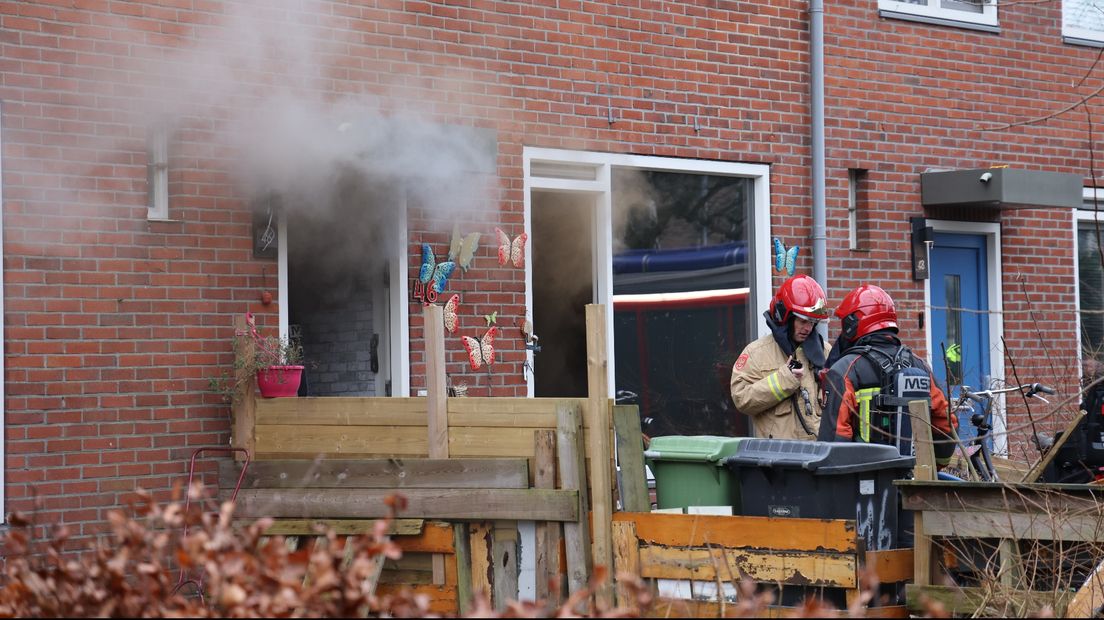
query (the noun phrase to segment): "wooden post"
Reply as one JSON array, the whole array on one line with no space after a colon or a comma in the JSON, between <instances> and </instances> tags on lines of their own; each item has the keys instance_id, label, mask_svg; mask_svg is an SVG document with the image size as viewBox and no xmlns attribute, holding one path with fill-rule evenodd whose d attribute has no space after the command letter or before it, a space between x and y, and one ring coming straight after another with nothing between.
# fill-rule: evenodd
<instances>
[{"instance_id":1,"label":"wooden post","mask_svg":"<svg viewBox=\"0 0 1104 620\"><path fill-rule=\"evenodd\" d=\"M493 578L492 588L493 592L492 599L495 611L504 611L509 603L518 599L519 591L519 568L518 555L519 539L516 521L496 520L493 524L493 539L491 543L491 554Z\"/></svg>"},{"instance_id":2,"label":"wooden post","mask_svg":"<svg viewBox=\"0 0 1104 620\"><path fill-rule=\"evenodd\" d=\"M562 584L560 578L560 548L562 537L562 527L558 522L547 521L536 523L535 529L536 565L536 600L547 603L551 607L558 608L562 601ZM539 430L534 432L535 450L534 486L538 488L553 489L556 483L556 433L551 430Z\"/></svg>"},{"instance_id":3,"label":"wooden post","mask_svg":"<svg viewBox=\"0 0 1104 620\"><path fill-rule=\"evenodd\" d=\"M563 527L566 552L568 593L573 594L587 587L591 571L591 556L588 552L590 547L590 529L587 522L588 507L584 457L579 445L580 421L580 413L577 406L567 402L559 402L557 406L557 447L562 490L578 490L579 518L577 522L565 522Z\"/></svg>"},{"instance_id":4,"label":"wooden post","mask_svg":"<svg viewBox=\"0 0 1104 620\"><path fill-rule=\"evenodd\" d=\"M255 454L256 402L255 390L256 384L256 373L249 373L248 369L253 368L253 360L256 354L255 344L250 332L245 315L235 315L233 320L235 364L233 381L235 389L231 398L232 446L245 448L251 456ZM235 460L245 460L245 455L235 451Z\"/></svg>"},{"instance_id":5,"label":"wooden post","mask_svg":"<svg viewBox=\"0 0 1104 620\"><path fill-rule=\"evenodd\" d=\"M912 419L913 438L916 457L916 464L914 470L914 480L934 481L936 475L936 467L930 422L930 408L927 401L911 401L909 405L909 412ZM923 533L923 511L914 511L914 584L919 585L930 585L932 569L932 540Z\"/></svg>"},{"instance_id":6,"label":"wooden post","mask_svg":"<svg viewBox=\"0 0 1104 620\"><path fill-rule=\"evenodd\" d=\"M429 458L449 458L446 375L444 348L444 331L441 307L433 304L424 307L423 315L425 342L427 399L429 443Z\"/></svg>"},{"instance_id":7,"label":"wooden post","mask_svg":"<svg viewBox=\"0 0 1104 620\"><path fill-rule=\"evenodd\" d=\"M651 506L647 485L643 452L643 437L640 424L639 409L636 405L616 405L613 409L614 428L617 451L617 461L619 466L618 487L622 510L632 512L650 512Z\"/></svg>"},{"instance_id":8,"label":"wooden post","mask_svg":"<svg viewBox=\"0 0 1104 620\"><path fill-rule=\"evenodd\" d=\"M587 435L587 453L590 459L591 502L592 556L593 565L606 567L605 579L599 586L596 594L597 600L608 608L612 607L614 599L612 587L612 459L610 432L610 408L609 399L607 341L604 305L588 304L586 308L588 395L587 404L587 417L590 431Z\"/></svg>"},{"instance_id":9,"label":"wooden post","mask_svg":"<svg viewBox=\"0 0 1104 620\"><path fill-rule=\"evenodd\" d=\"M470 534L467 522L454 523L454 546L457 571L457 599L459 616L464 617L468 616L472 607L473 599L471 542L469 538Z\"/></svg>"},{"instance_id":10,"label":"wooden post","mask_svg":"<svg viewBox=\"0 0 1104 620\"><path fill-rule=\"evenodd\" d=\"M448 433L446 373L444 347L444 329L441 307L433 303L424 307L423 316L425 345L428 424L428 448L430 458L445 459L449 458ZM445 583L445 557L441 554L433 554L432 559L433 584L440 585Z\"/></svg>"}]
</instances>

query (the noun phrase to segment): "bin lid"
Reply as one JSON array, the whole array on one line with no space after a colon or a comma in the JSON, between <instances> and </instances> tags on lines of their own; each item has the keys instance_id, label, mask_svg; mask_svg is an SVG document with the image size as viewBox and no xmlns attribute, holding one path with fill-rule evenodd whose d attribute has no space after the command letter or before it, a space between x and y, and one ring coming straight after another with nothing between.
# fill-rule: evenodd
<instances>
[{"instance_id":1,"label":"bin lid","mask_svg":"<svg viewBox=\"0 0 1104 620\"><path fill-rule=\"evenodd\" d=\"M773 467L803 469L817 475L836 475L857 472L888 469L909 469L915 464L915 457L901 455L896 446L855 442L831 442L752 438L743 442L738 453L724 459L724 464L730 468L749 467Z\"/></svg>"},{"instance_id":2,"label":"bin lid","mask_svg":"<svg viewBox=\"0 0 1104 620\"><path fill-rule=\"evenodd\" d=\"M715 462L719 467L721 459L738 453L740 444L748 439L740 437L716 436L703 435L693 436L670 435L666 436L652 437L648 449L643 453L646 459L654 461L678 461Z\"/></svg>"}]
</instances>

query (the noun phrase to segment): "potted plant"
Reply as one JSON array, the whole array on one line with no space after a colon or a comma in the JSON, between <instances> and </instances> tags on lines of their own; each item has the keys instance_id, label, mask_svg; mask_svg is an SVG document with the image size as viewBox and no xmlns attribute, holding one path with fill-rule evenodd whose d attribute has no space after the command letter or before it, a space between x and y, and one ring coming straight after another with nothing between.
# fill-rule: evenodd
<instances>
[{"instance_id":1,"label":"potted plant","mask_svg":"<svg viewBox=\"0 0 1104 620\"><path fill-rule=\"evenodd\" d=\"M211 389L223 395L226 400L236 400L244 390L250 387L251 379L255 378L257 387L262 397L268 398L296 396L301 382L304 358L302 344L298 338L262 336L258 333L251 313L247 313L248 332L238 334L235 339L235 359L233 376L226 372L210 381Z\"/></svg>"},{"instance_id":2,"label":"potted plant","mask_svg":"<svg viewBox=\"0 0 1104 620\"><path fill-rule=\"evenodd\" d=\"M258 388L262 397L268 398L297 396L304 367L302 346L298 339L267 336L257 341L252 372L256 377Z\"/></svg>"}]
</instances>

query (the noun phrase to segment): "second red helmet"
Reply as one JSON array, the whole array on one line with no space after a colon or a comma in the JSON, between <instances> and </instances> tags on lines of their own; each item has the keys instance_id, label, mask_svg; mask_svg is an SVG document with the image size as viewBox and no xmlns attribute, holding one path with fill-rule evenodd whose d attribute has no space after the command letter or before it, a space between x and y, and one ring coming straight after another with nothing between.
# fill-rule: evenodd
<instances>
[{"instance_id":1,"label":"second red helmet","mask_svg":"<svg viewBox=\"0 0 1104 620\"><path fill-rule=\"evenodd\" d=\"M898 329L897 316L892 298L881 288L875 285L862 285L850 291L837 308L834 314L842 320L842 333L850 341L877 330L889 328Z\"/></svg>"},{"instance_id":2,"label":"second red helmet","mask_svg":"<svg viewBox=\"0 0 1104 620\"><path fill-rule=\"evenodd\" d=\"M771 310L772 318L780 324L785 323L793 315L809 320L817 321L827 319L829 315L825 293L821 286L810 276L801 274L791 277L782 284L771 301Z\"/></svg>"}]
</instances>

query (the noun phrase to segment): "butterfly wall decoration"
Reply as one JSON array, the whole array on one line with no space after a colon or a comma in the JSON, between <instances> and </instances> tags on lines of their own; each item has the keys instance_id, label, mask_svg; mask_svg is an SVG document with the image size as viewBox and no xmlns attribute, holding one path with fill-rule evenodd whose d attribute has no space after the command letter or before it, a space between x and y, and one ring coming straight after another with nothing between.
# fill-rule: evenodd
<instances>
[{"instance_id":1,"label":"butterfly wall decoration","mask_svg":"<svg viewBox=\"0 0 1104 620\"><path fill-rule=\"evenodd\" d=\"M448 280L456 268L456 263L452 261L445 261L438 263L430 245L422 242L422 262L419 273L419 279L414 285L413 297L426 304L434 303L439 295L446 289Z\"/></svg>"},{"instance_id":2,"label":"butterfly wall decoration","mask_svg":"<svg viewBox=\"0 0 1104 620\"><path fill-rule=\"evenodd\" d=\"M495 352L494 349L494 341L497 331L497 326L491 326L479 339L469 336L462 336L463 342L468 354L470 366L474 370L478 370L482 367L486 367L488 372L490 371L490 365L494 363Z\"/></svg>"},{"instance_id":3,"label":"butterfly wall decoration","mask_svg":"<svg viewBox=\"0 0 1104 620\"><path fill-rule=\"evenodd\" d=\"M444 326L449 333L455 333L458 327L459 321L459 308L460 298L459 294L453 294L447 301L443 310L443 318Z\"/></svg>"},{"instance_id":4,"label":"butterfly wall decoration","mask_svg":"<svg viewBox=\"0 0 1104 620\"><path fill-rule=\"evenodd\" d=\"M481 235L480 231L461 236L458 223L454 228L448 256L448 260L456 262L459 267L466 272L469 268L479 245Z\"/></svg>"},{"instance_id":5,"label":"butterfly wall decoration","mask_svg":"<svg viewBox=\"0 0 1104 620\"><path fill-rule=\"evenodd\" d=\"M498 245L498 259L499 265L506 265L508 261L515 267L524 267L525 245L528 235L524 232L512 239L500 228L496 227L494 228Z\"/></svg>"},{"instance_id":6,"label":"butterfly wall decoration","mask_svg":"<svg viewBox=\"0 0 1104 620\"><path fill-rule=\"evenodd\" d=\"M795 244L788 249L783 244L778 238L774 238L773 242L774 246L774 269L776 273L790 276L794 275L796 264L796 260L799 253L799 246Z\"/></svg>"},{"instance_id":7,"label":"butterfly wall decoration","mask_svg":"<svg viewBox=\"0 0 1104 620\"><path fill-rule=\"evenodd\" d=\"M497 311L493 311L493 312L489 314L483 315L484 320L485 320L488 327L496 323L497 323Z\"/></svg>"}]
</instances>

